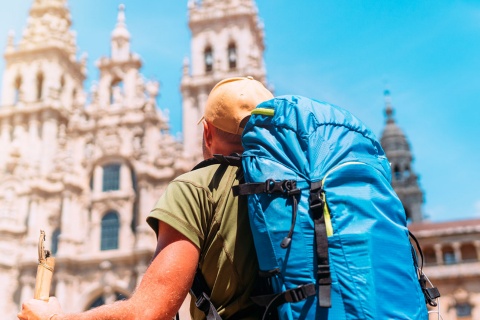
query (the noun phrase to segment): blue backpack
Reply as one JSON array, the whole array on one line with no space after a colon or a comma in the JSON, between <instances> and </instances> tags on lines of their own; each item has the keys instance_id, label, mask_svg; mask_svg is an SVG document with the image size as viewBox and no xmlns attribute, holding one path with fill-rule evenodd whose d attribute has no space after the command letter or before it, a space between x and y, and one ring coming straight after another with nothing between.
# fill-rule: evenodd
<instances>
[{"instance_id":1,"label":"blue backpack","mask_svg":"<svg viewBox=\"0 0 480 320\"><path fill-rule=\"evenodd\" d=\"M245 149L242 158L245 184L239 186L237 193L248 196L249 216L261 272L271 285L274 294L256 297L256 302L267 307L266 314L277 308L279 319L428 319L425 302L432 304L438 293L435 288L425 288L425 279L417 261L416 252L410 242L403 206L390 184L391 176L390 166L381 146L372 132L359 120L348 112L335 106L298 96L281 96L256 106L241 138Z\"/></svg>"}]
</instances>

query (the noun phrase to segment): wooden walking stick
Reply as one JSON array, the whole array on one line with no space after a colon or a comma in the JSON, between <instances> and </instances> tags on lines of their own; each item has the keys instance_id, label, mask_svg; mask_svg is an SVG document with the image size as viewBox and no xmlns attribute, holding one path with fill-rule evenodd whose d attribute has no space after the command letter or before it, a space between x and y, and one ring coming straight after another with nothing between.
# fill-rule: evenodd
<instances>
[{"instance_id":1,"label":"wooden walking stick","mask_svg":"<svg viewBox=\"0 0 480 320\"><path fill-rule=\"evenodd\" d=\"M42 229L40 235L38 246L38 261L39 261L37 269L36 282L34 295L34 299L48 301L51 283L52 278L55 264L55 258L51 256L51 254L49 250L44 249L45 233Z\"/></svg>"}]
</instances>

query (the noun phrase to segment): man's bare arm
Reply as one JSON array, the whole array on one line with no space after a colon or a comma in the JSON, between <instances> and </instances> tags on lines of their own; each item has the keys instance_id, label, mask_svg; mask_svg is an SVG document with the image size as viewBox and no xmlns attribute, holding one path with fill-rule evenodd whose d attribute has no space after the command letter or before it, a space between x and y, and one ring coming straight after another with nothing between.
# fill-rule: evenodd
<instances>
[{"instance_id":1,"label":"man's bare arm","mask_svg":"<svg viewBox=\"0 0 480 320\"><path fill-rule=\"evenodd\" d=\"M138 288L128 300L118 301L110 305L105 305L79 314L58 314L51 318L55 320L81 320L88 319L105 320L110 319L121 320L140 319L144 320L153 319L172 319L184 300L192 284L199 258L199 250L193 243L180 233L165 223L159 223L158 237L156 256L146 272ZM53 306L41 301L28 301L22 306L22 311L19 315L19 319L31 319L48 320L44 315L51 315L57 312Z\"/></svg>"}]
</instances>

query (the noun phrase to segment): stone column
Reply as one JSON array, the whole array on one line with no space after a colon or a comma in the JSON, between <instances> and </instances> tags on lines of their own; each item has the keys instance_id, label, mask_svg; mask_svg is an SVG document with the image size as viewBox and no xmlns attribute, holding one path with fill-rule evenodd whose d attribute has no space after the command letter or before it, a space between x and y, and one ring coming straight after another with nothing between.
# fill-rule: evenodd
<instances>
[{"instance_id":1,"label":"stone column","mask_svg":"<svg viewBox=\"0 0 480 320\"><path fill-rule=\"evenodd\" d=\"M57 143L58 123L56 114L48 110L42 113L42 120L43 124L42 133L42 154L41 171L44 175L50 172L53 165L53 160L57 150Z\"/></svg>"},{"instance_id":2,"label":"stone column","mask_svg":"<svg viewBox=\"0 0 480 320\"><path fill-rule=\"evenodd\" d=\"M2 121L1 125L0 140L0 149L4 151L0 153L0 169L2 169L2 172L10 150L10 138L11 140L10 133L11 127L10 118L3 118Z\"/></svg>"},{"instance_id":3,"label":"stone column","mask_svg":"<svg viewBox=\"0 0 480 320\"><path fill-rule=\"evenodd\" d=\"M438 265L442 265L444 263L443 258L442 248L441 244L438 243L434 245L435 254L436 258L436 261Z\"/></svg>"},{"instance_id":4,"label":"stone column","mask_svg":"<svg viewBox=\"0 0 480 320\"><path fill-rule=\"evenodd\" d=\"M71 201L72 195L70 191L66 190L63 194L62 204L61 221L61 234L59 238L58 255L62 256L72 254L75 252L74 248L72 247L73 241L72 237L76 234L81 227L76 220L77 220L76 214L72 210Z\"/></svg>"},{"instance_id":5,"label":"stone column","mask_svg":"<svg viewBox=\"0 0 480 320\"><path fill-rule=\"evenodd\" d=\"M55 270L55 276L57 279L57 284L55 290L55 295L58 299L61 306L66 306L68 303L68 296L69 296L74 292L69 292L67 286L67 278L68 278L66 274L63 270Z\"/></svg>"},{"instance_id":6,"label":"stone column","mask_svg":"<svg viewBox=\"0 0 480 320\"><path fill-rule=\"evenodd\" d=\"M103 168L100 166L96 166L93 173L93 192L94 196L98 196L102 191L103 185Z\"/></svg>"},{"instance_id":7,"label":"stone column","mask_svg":"<svg viewBox=\"0 0 480 320\"><path fill-rule=\"evenodd\" d=\"M138 191L137 196L139 197L139 201L138 205L139 215L136 228L136 249L142 249L151 250L155 248L155 238L154 234L151 229L146 223L146 219L153 208L150 201L149 201L152 196L149 192L149 184L145 181L138 181Z\"/></svg>"},{"instance_id":8,"label":"stone column","mask_svg":"<svg viewBox=\"0 0 480 320\"><path fill-rule=\"evenodd\" d=\"M19 150L21 152L22 158L26 156L25 150L29 147L26 142L27 142L25 129L24 124L24 116L21 114L15 114L13 117L13 123L14 127L13 136L13 140L16 146L18 146Z\"/></svg>"},{"instance_id":9,"label":"stone column","mask_svg":"<svg viewBox=\"0 0 480 320\"><path fill-rule=\"evenodd\" d=\"M36 169L40 161L40 147L39 126L39 122L38 115L39 114L35 113L30 115L29 122L29 128L28 149L29 155L28 153L29 160L32 166Z\"/></svg>"},{"instance_id":10,"label":"stone column","mask_svg":"<svg viewBox=\"0 0 480 320\"><path fill-rule=\"evenodd\" d=\"M456 263L460 263L462 260L462 256L461 252L460 243L458 242L454 242L453 241L452 246L454 250L454 254Z\"/></svg>"},{"instance_id":11,"label":"stone column","mask_svg":"<svg viewBox=\"0 0 480 320\"><path fill-rule=\"evenodd\" d=\"M473 243L475 247L476 251L476 260L479 261L480 261L480 240L475 240ZM480 297L479 298L480 300Z\"/></svg>"}]
</instances>

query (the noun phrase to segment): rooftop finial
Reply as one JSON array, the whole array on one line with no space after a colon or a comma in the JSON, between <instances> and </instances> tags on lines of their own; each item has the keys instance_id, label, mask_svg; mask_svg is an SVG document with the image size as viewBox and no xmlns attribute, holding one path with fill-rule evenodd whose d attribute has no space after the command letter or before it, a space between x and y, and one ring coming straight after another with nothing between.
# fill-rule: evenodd
<instances>
[{"instance_id":1,"label":"rooftop finial","mask_svg":"<svg viewBox=\"0 0 480 320\"><path fill-rule=\"evenodd\" d=\"M117 25L118 26L125 26L125 6L124 4L120 4L118 8Z\"/></svg>"},{"instance_id":2,"label":"rooftop finial","mask_svg":"<svg viewBox=\"0 0 480 320\"><path fill-rule=\"evenodd\" d=\"M126 27L125 19L125 5L121 3L118 7L117 23L116 24L115 28L112 33L112 37L115 38L123 38L130 39L130 34Z\"/></svg>"},{"instance_id":3,"label":"rooftop finial","mask_svg":"<svg viewBox=\"0 0 480 320\"><path fill-rule=\"evenodd\" d=\"M385 112L387 119L387 123L392 123L394 122L393 115L394 111L392 106L390 92L388 89L385 89L384 93L385 105Z\"/></svg>"}]
</instances>

